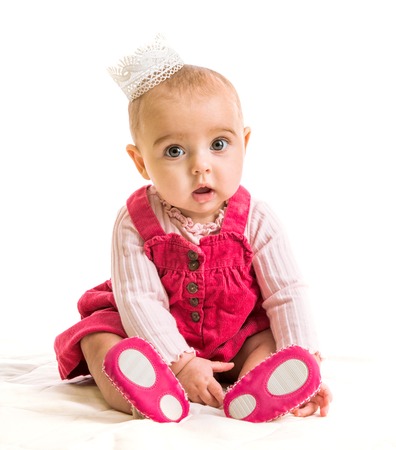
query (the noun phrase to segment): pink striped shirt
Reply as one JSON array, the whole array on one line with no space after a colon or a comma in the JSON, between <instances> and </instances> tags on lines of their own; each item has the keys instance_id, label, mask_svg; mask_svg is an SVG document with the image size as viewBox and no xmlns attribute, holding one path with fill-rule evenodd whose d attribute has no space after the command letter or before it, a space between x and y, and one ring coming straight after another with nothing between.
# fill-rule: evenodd
<instances>
[{"instance_id":1,"label":"pink striped shirt","mask_svg":"<svg viewBox=\"0 0 396 450\"><path fill-rule=\"evenodd\" d=\"M263 298L263 306L270 320L270 325L278 349L294 344L309 349L313 354L319 351L315 329L309 307L308 293L291 251L288 241L277 218L265 203L252 199L245 234L254 254L253 265ZM179 332L175 320L169 311L169 301L154 264L146 256L143 248L144 242L134 227L126 206L119 211L114 227L112 249L112 285L114 295L124 328L128 336L138 335L152 343L168 364L176 361L182 353L194 351ZM161 225L166 233L178 233L197 245L202 235L189 232L175 214L169 214L152 186L148 193L151 206Z\"/></svg>"}]
</instances>

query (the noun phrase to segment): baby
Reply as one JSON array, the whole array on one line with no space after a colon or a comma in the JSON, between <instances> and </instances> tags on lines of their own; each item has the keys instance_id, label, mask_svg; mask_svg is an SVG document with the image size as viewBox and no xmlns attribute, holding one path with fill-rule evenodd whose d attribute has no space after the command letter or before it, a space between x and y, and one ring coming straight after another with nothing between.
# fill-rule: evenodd
<instances>
[{"instance_id":1,"label":"baby","mask_svg":"<svg viewBox=\"0 0 396 450\"><path fill-rule=\"evenodd\" d=\"M131 195L118 214L113 231L111 280L85 293L78 303L82 320L57 337L55 347L62 379L91 373L107 402L117 410L144 416L160 422L178 422L189 415L189 401L222 408L227 417L254 422L266 422L290 412L297 416L309 416L319 409L322 416L327 415L332 396L328 387L320 381L320 355L306 297L306 290L278 220L266 204L252 198L247 190L240 185L245 155L251 131L244 123L239 97L234 87L225 77L209 69L186 64L158 35L155 41L125 59L110 73L129 99L130 128L134 144L127 145L127 150L142 178L152 181ZM224 393L223 384L230 385Z\"/></svg>"}]
</instances>

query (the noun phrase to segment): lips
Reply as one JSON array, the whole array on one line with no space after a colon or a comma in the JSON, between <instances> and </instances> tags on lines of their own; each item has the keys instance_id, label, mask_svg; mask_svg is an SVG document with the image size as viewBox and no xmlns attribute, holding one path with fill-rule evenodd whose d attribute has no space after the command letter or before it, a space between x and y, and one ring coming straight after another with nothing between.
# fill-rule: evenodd
<instances>
[{"instance_id":1,"label":"lips","mask_svg":"<svg viewBox=\"0 0 396 450\"><path fill-rule=\"evenodd\" d=\"M194 194L206 194L210 192L211 190L211 188L207 187L202 187L194 191Z\"/></svg>"},{"instance_id":2,"label":"lips","mask_svg":"<svg viewBox=\"0 0 396 450\"><path fill-rule=\"evenodd\" d=\"M193 199L199 203L204 203L213 199L214 195L214 190L207 186L201 186L192 193Z\"/></svg>"}]
</instances>

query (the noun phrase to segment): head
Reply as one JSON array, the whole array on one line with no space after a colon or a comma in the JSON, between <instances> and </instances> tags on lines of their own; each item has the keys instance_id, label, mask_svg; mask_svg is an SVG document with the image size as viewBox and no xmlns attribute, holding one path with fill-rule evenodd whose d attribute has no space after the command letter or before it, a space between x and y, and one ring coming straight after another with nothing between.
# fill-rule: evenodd
<instances>
[{"instance_id":1,"label":"head","mask_svg":"<svg viewBox=\"0 0 396 450\"><path fill-rule=\"evenodd\" d=\"M155 185L160 196L169 203L178 208L187 216L200 223L213 221L219 209L238 189L241 178L245 153L251 130L244 127L240 102L236 90L228 80L216 72L200 67L185 65L182 69L129 104L130 129L134 143L127 146L127 150L141 175Z\"/></svg>"}]
</instances>

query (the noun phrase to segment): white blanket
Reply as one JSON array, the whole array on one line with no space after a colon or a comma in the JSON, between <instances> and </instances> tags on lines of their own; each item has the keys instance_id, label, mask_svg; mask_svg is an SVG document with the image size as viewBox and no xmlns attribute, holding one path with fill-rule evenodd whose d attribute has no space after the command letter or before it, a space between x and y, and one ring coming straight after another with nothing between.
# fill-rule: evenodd
<instances>
[{"instance_id":1,"label":"white blanket","mask_svg":"<svg viewBox=\"0 0 396 450\"><path fill-rule=\"evenodd\" d=\"M384 450L396 448L396 437L394 381L389 367L381 366L377 361L347 358L328 358L323 367L324 380L332 387L334 399L329 416L322 418L317 415L307 418L299 418L289 415L270 423L253 424L226 418L221 410L193 404L190 415L179 424L159 424L149 420L132 420L129 416L110 409L89 376L69 381L60 381L54 355L50 353L25 355L21 352L14 356L5 356L0 358L0 450L22 449L33 450L80 450L183 449L219 449L223 450L240 449L279 449Z\"/></svg>"}]
</instances>

